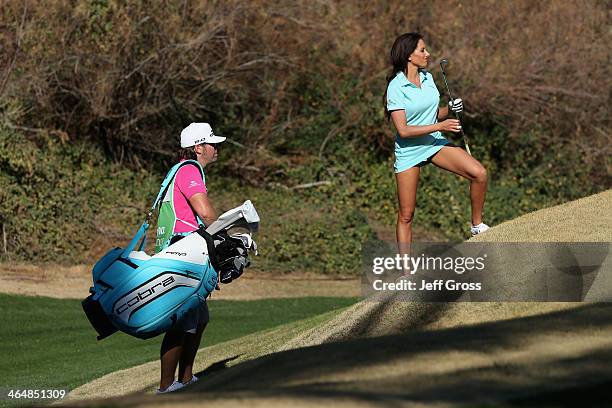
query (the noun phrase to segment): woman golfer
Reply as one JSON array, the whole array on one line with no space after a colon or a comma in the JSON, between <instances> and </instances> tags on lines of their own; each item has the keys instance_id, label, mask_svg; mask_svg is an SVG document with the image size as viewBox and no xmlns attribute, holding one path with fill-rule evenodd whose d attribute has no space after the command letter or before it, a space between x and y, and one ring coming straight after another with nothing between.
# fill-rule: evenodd
<instances>
[{"instance_id":1,"label":"woman golfer","mask_svg":"<svg viewBox=\"0 0 612 408\"><path fill-rule=\"evenodd\" d=\"M387 119L391 118L397 131L395 142L395 162L394 167L396 175L399 209L396 230L398 244L409 244L412 239L412 222L415 210L420 168L429 163L457 174L470 180L471 216L471 234L476 235L490 228L482 222L483 209L487 185L487 174L483 165L468 154L445 139L440 132L444 131L456 133L460 131L459 121L455 119L446 119L450 110L460 113L463 109L461 98L449 102L449 107L439 107L440 98L438 90L430 73L425 70L430 60L430 56L422 36L416 32L399 35L391 49L392 70L387 78L388 84L385 96L385 114Z\"/></svg>"}]
</instances>

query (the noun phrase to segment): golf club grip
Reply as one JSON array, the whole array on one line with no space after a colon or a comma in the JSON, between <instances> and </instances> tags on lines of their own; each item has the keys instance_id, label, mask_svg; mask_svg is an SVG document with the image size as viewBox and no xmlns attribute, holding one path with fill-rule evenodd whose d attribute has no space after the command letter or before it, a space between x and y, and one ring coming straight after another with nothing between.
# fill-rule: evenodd
<instances>
[{"instance_id":1,"label":"golf club grip","mask_svg":"<svg viewBox=\"0 0 612 408\"><path fill-rule=\"evenodd\" d=\"M453 99L448 83L446 78L446 74L443 67L442 63L440 63L440 68L447 91L449 98L450 101L454 100Z\"/></svg>"},{"instance_id":2,"label":"golf club grip","mask_svg":"<svg viewBox=\"0 0 612 408\"><path fill-rule=\"evenodd\" d=\"M461 118L459 113L453 111L457 120L459 121L460 128L460 132L463 138L467 153L471 156L472 156L469 146L467 136L465 135L461 121ZM446 77L446 74L444 70L443 64L441 61L440 66L440 70L441 70L446 89L447 89L449 100L452 101L454 100L451 93Z\"/></svg>"}]
</instances>

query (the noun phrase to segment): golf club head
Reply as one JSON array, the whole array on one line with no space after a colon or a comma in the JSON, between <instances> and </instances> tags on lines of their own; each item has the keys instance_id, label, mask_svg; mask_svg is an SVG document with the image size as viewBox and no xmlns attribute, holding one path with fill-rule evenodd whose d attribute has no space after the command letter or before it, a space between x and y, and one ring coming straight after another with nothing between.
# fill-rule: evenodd
<instances>
[{"instance_id":1,"label":"golf club head","mask_svg":"<svg viewBox=\"0 0 612 408\"><path fill-rule=\"evenodd\" d=\"M449 63L448 59L444 58L439 62L441 63L439 63L441 71L444 73L444 66L448 64Z\"/></svg>"}]
</instances>

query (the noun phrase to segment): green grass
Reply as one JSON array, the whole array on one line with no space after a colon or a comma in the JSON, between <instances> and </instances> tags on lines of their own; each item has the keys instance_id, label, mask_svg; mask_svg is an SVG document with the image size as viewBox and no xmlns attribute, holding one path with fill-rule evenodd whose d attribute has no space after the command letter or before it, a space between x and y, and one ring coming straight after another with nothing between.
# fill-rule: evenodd
<instances>
[{"instance_id":1,"label":"green grass","mask_svg":"<svg viewBox=\"0 0 612 408\"><path fill-rule=\"evenodd\" d=\"M147 340L141 340L119 333L99 342L95 339L95 333L83 313L79 300L57 299L38 297L26 297L0 294L0 318L2 322L0 333L0 389L71 389L111 372L157 359L162 336ZM208 346L294 321L310 317L354 303L358 299L352 298L310 298L271 299L247 301L209 300L211 320L203 338L202 346ZM7 400L0 400L0 406L7 405Z\"/></svg>"}]
</instances>

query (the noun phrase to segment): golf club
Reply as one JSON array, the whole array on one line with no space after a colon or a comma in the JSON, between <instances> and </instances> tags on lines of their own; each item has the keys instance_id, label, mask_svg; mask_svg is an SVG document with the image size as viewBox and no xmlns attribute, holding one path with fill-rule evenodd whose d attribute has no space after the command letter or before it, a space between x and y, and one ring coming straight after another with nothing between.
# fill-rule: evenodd
<instances>
[{"instance_id":1,"label":"golf club","mask_svg":"<svg viewBox=\"0 0 612 408\"><path fill-rule=\"evenodd\" d=\"M449 60L445 58L440 61L440 67L445 84L448 94L450 101L454 100L451 94L446 77L444 69L444 65L448 64ZM460 123L460 132L463 138L467 153L471 155L471 153L468 142L467 137L464 132L461 122L460 113L453 112L456 118Z\"/></svg>"}]
</instances>

